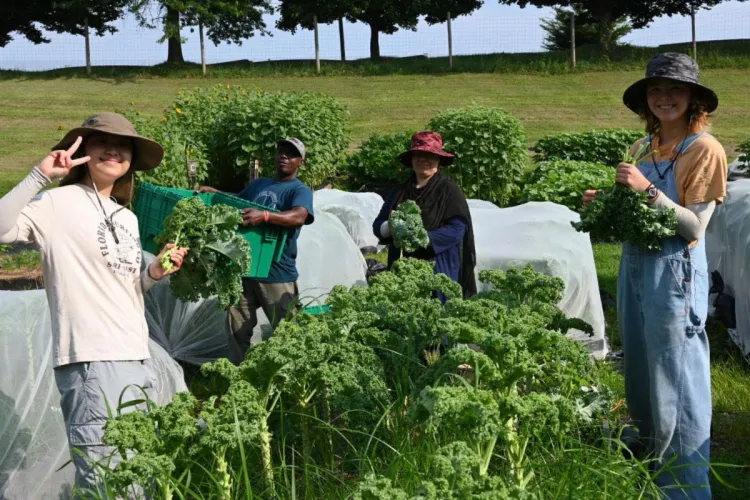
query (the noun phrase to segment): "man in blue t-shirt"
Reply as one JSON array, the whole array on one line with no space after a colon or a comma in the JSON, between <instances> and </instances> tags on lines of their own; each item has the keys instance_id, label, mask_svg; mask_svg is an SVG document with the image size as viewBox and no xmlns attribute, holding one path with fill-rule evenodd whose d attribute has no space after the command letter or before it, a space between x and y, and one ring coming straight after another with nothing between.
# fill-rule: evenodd
<instances>
[{"instance_id":1,"label":"man in blue t-shirt","mask_svg":"<svg viewBox=\"0 0 750 500\"><path fill-rule=\"evenodd\" d=\"M238 304L228 309L228 328L243 353L249 348L253 329L257 324L257 308L262 308L275 330L279 322L287 316L289 309L297 303L298 291L297 286L298 272L296 266L297 240L303 225L313 224L314 218L312 189L297 179L298 170L305 161L305 146L298 138L288 138L278 141L275 158L276 172L275 178L261 178L251 182L238 196L256 204L275 209L280 212L263 211L250 208L244 210L242 225L246 227L264 224L274 224L293 231L289 235L280 261L273 263L268 277L261 279L243 278L243 296ZM197 192L217 192L215 188L200 186Z\"/></svg>"}]
</instances>

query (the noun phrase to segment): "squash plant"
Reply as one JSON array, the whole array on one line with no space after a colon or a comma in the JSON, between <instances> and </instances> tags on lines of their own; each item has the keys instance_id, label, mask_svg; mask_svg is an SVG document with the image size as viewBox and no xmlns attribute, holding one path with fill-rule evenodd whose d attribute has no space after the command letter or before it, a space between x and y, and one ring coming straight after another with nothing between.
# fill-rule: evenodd
<instances>
[{"instance_id":1,"label":"squash plant","mask_svg":"<svg viewBox=\"0 0 750 500\"><path fill-rule=\"evenodd\" d=\"M452 165L445 170L460 186L467 198L477 198L490 201L501 207L507 206L520 194L525 170L529 160L527 151L524 127L519 120L509 113L500 109L474 104L466 108L445 110L428 122L428 129L441 133L444 143L444 149L455 154L457 158Z\"/></svg>"}]
</instances>

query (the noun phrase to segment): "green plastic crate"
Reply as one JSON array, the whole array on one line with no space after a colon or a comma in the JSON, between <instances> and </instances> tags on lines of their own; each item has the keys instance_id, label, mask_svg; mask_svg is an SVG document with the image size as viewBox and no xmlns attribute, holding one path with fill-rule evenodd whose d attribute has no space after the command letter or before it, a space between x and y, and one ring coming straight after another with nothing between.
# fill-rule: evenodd
<instances>
[{"instance_id":1,"label":"green plastic crate","mask_svg":"<svg viewBox=\"0 0 750 500\"><path fill-rule=\"evenodd\" d=\"M182 199L199 196L206 205L224 204L238 208L254 208L276 212L277 210L254 204L240 198L223 193L195 193L194 191L156 186L148 183L140 183L135 195L134 211L139 221L140 239L144 250L154 254L158 251L155 239L163 230L164 219L171 213L175 205ZM238 232L251 246L251 271L244 277L259 278L266 278L269 274L272 263L279 261L289 232L278 227L264 224L256 227L238 228Z\"/></svg>"},{"instance_id":2,"label":"green plastic crate","mask_svg":"<svg viewBox=\"0 0 750 500\"><path fill-rule=\"evenodd\" d=\"M157 254L158 250L155 239L163 230L164 219L171 213L177 203L183 199L199 196L205 204L210 205L213 195L209 193L196 194L194 191L156 186L148 183L140 183L136 191L134 202L134 212L138 219L141 243L144 250L153 254Z\"/></svg>"},{"instance_id":3,"label":"green plastic crate","mask_svg":"<svg viewBox=\"0 0 750 500\"><path fill-rule=\"evenodd\" d=\"M238 231L250 245L252 250L251 268L249 277L259 277L264 278L268 276L272 263L280 261L288 235L288 230L272 225L263 224L255 227L239 228ZM274 212L278 212L278 210L265 207L225 193L217 193L213 195L212 204L225 204L239 209L252 208Z\"/></svg>"}]
</instances>

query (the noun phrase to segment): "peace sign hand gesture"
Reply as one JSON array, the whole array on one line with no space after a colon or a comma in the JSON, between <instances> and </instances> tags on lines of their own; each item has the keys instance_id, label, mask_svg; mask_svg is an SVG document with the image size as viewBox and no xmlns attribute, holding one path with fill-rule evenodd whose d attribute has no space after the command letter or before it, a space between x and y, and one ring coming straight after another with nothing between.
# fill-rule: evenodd
<instances>
[{"instance_id":1,"label":"peace sign hand gesture","mask_svg":"<svg viewBox=\"0 0 750 500\"><path fill-rule=\"evenodd\" d=\"M91 157L87 156L77 159L72 158L78 149L82 141L82 137L79 136L69 149L65 150L57 150L52 152L43 159L39 165L39 170L51 180L61 178L67 175L71 169L89 161Z\"/></svg>"}]
</instances>

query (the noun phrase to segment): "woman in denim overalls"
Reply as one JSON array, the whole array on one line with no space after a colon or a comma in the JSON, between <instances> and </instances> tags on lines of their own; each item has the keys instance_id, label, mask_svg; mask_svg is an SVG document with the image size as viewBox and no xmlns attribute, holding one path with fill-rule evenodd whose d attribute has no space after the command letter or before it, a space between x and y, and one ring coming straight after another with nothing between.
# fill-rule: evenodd
<instances>
[{"instance_id":1,"label":"woman in denim overalls","mask_svg":"<svg viewBox=\"0 0 750 500\"><path fill-rule=\"evenodd\" d=\"M648 251L625 242L619 271L617 298L618 322L624 348L625 385L628 408L640 435L640 441L663 467L655 480L667 498L711 499L708 464L712 405L708 343L705 330L709 289L707 263L703 234L716 204L723 200L726 187L726 156L717 141L705 132L708 114L718 107L718 99L713 91L698 83L698 70L694 60L683 54L668 53L657 56L649 63L645 78L632 85L624 94L624 103L646 120L649 135L645 140L650 149L658 149L660 154L636 166L623 163L617 169L616 181L638 191L646 191L653 208L674 208L678 217L677 236L663 240L661 251ZM593 191L586 191L585 202L592 200Z\"/></svg>"}]
</instances>

